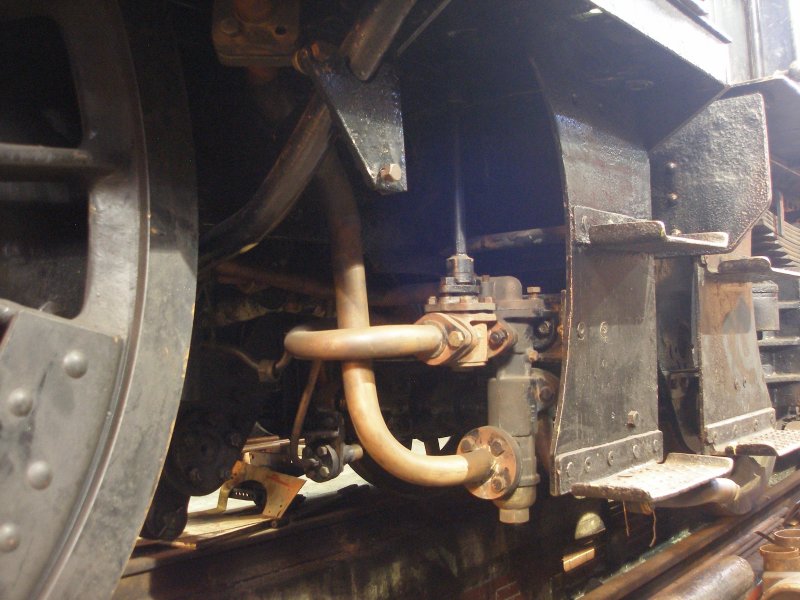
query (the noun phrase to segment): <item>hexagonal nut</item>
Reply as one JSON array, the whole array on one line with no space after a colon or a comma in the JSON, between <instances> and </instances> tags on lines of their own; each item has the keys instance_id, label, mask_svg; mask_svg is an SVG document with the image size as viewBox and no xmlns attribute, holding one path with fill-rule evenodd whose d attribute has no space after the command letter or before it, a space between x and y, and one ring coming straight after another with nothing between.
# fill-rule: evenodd
<instances>
[{"instance_id":1,"label":"hexagonal nut","mask_svg":"<svg viewBox=\"0 0 800 600\"><path fill-rule=\"evenodd\" d=\"M379 176L382 181L389 183L394 183L399 182L402 178L402 167L397 163L383 164L379 170Z\"/></svg>"}]
</instances>

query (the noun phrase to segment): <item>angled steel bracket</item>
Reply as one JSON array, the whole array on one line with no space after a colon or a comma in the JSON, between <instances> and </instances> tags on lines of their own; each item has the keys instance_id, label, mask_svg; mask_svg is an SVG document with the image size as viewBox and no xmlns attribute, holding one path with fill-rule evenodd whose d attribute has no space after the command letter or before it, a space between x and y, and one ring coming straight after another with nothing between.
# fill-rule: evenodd
<instances>
[{"instance_id":1,"label":"angled steel bracket","mask_svg":"<svg viewBox=\"0 0 800 600\"><path fill-rule=\"evenodd\" d=\"M407 184L404 139L399 85L391 65L384 64L371 80L363 82L356 77L347 66L345 59L338 54L319 60L313 57L311 53L305 51L300 54L303 68L311 77L343 133L355 160L370 187L382 193L406 192Z\"/></svg>"}]
</instances>

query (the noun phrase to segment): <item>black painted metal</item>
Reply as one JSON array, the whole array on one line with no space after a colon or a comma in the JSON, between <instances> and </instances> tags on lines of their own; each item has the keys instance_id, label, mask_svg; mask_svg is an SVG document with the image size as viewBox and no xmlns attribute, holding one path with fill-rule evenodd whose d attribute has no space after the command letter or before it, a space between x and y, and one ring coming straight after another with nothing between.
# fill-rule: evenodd
<instances>
[{"instance_id":1,"label":"black painted metal","mask_svg":"<svg viewBox=\"0 0 800 600\"><path fill-rule=\"evenodd\" d=\"M769 156L764 105L759 94L715 101L651 152L651 168L653 192L653 217L665 223L667 231L677 230L685 234L719 231L729 235L728 245L715 251L709 250L705 254L725 252L735 247L771 202Z\"/></svg>"},{"instance_id":2,"label":"black painted metal","mask_svg":"<svg viewBox=\"0 0 800 600\"><path fill-rule=\"evenodd\" d=\"M406 166L402 116L398 82L391 65L384 65L370 81L362 82L352 73L343 57L336 55L324 61L315 60L309 53L304 52L303 66L311 74L316 86L340 128L357 164L370 187L384 193L407 191ZM400 167L396 177L392 176L390 165Z\"/></svg>"},{"instance_id":3,"label":"black painted metal","mask_svg":"<svg viewBox=\"0 0 800 600\"><path fill-rule=\"evenodd\" d=\"M83 127L83 140L77 151L45 150L23 152L26 174L41 169L47 177L70 176L75 165L88 187L89 250L86 295L78 316L70 320L13 305L0 350L0 399L3 403L0 455L4 464L0 489L0 528L4 535L16 528L16 540L6 534L0 574L0 595L4 598L40 598L107 597L116 583L152 495L178 404L191 329L195 285L196 221L189 139L180 73L160 16L156 2L127 2L124 19L116 3L90 0L82 3L21 2L8 6L4 18L43 14L58 23L70 56ZM115 165L108 176L85 167L84 154L99 164ZM47 155L58 158L56 169L48 165ZM19 172L8 168L5 177Z\"/></svg>"}]
</instances>

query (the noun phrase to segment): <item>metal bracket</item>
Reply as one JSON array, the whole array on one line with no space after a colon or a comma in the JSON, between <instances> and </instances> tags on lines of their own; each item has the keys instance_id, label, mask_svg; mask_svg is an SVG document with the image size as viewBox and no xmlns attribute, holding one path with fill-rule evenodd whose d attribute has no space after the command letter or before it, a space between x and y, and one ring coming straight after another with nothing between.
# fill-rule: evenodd
<instances>
[{"instance_id":1,"label":"metal bracket","mask_svg":"<svg viewBox=\"0 0 800 600\"><path fill-rule=\"evenodd\" d=\"M663 463L652 461L598 480L576 484L572 489L575 495L613 499L619 501L653 504L669 499L696 488L716 478L726 476L733 469L733 460L729 458L689 454L671 453Z\"/></svg>"},{"instance_id":2,"label":"metal bracket","mask_svg":"<svg viewBox=\"0 0 800 600\"><path fill-rule=\"evenodd\" d=\"M271 519L280 519L305 483L303 479L279 473L265 467L252 465L241 461L237 461L232 471L232 477L220 489L217 507L213 512L221 513L226 510L228 498L232 490L246 481L254 481L262 485L266 492L266 504L262 512L263 517Z\"/></svg>"},{"instance_id":3,"label":"metal bracket","mask_svg":"<svg viewBox=\"0 0 800 600\"><path fill-rule=\"evenodd\" d=\"M309 74L344 134L355 160L371 188L383 193L391 193L407 191L406 165L402 116L398 80L391 66L385 63L370 81L362 82L351 72L342 56L335 54L323 60L318 60L306 51L301 51L300 58L303 69Z\"/></svg>"},{"instance_id":4,"label":"metal bracket","mask_svg":"<svg viewBox=\"0 0 800 600\"><path fill-rule=\"evenodd\" d=\"M777 279L800 279L800 272L785 269L773 268L768 257L757 256L720 261L716 270L707 266L707 271L713 280L721 282L740 283L769 281Z\"/></svg>"},{"instance_id":5,"label":"metal bracket","mask_svg":"<svg viewBox=\"0 0 800 600\"><path fill-rule=\"evenodd\" d=\"M617 251L650 253L660 257L684 255L701 255L726 249L728 243L728 234L723 232L709 232L690 234L667 234L665 225L662 221L639 219L625 215L584 207L576 206L573 213L576 235L575 239L576 243L598 246Z\"/></svg>"},{"instance_id":6,"label":"metal bracket","mask_svg":"<svg viewBox=\"0 0 800 600\"><path fill-rule=\"evenodd\" d=\"M262 2L260 7L255 2L249 11L241 12L234 5L234 0L215 0L213 17L212 38L219 59L222 64L230 66L271 66L276 67L289 66L296 49L296 45L300 32L299 22L301 3L297 0L284 0L280 2Z\"/></svg>"},{"instance_id":7,"label":"metal bracket","mask_svg":"<svg viewBox=\"0 0 800 600\"><path fill-rule=\"evenodd\" d=\"M559 454L555 462L555 476L558 488L580 496L586 494L576 492L576 487L620 472L629 468L661 460L663 456L663 434L658 429L643 434L633 435L620 440L597 446Z\"/></svg>"},{"instance_id":8,"label":"metal bracket","mask_svg":"<svg viewBox=\"0 0 800 600\"><path fill-rule=\"evenodd\" d=\"M703 428L703 434L707 444L710 444L714 454L728 454L727 449L730 443L740 438L772 429L775 422L775 411L771 408L767 408L714 423Z\"/></svg>"},{"instance_id":9,"label":"metal bracket","mask_svg":"<svg viewBox=\"0 0 800 600\"><path fill-rule=\"evenodd\" d=\"M706 253L713 254L728 252L736 246L769 205L771 200L770 176L765 107L760 94L714 101L651 151L652 217L665 223L667 231L680 230L684 234L712 231L725 232L729 237L727 246Z\"/></svg>"}]
</instances>

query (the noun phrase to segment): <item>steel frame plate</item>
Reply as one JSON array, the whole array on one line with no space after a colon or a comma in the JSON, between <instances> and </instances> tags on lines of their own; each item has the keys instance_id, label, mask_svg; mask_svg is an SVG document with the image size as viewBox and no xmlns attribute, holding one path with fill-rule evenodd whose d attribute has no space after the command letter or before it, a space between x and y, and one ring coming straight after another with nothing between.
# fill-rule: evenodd
<instances>
[{"instance_id":1,"label":"steel frame plate","mask_svg":"<svg viewBox=\"0 0 800 600\"><path fill-rule=\"evenodd\" d=\"M694 266L693 321L694 343L699 369L699 390L698 395L699 425L706 453L718 453L732 442L746 433L751 434L772 429L775 417L761 365L759 348L756 337L751 284L719 281L708 273L706 267L698 262ZM715 261L710 257L706 261L713 270Z\"/></svg>"}]
</instances>

